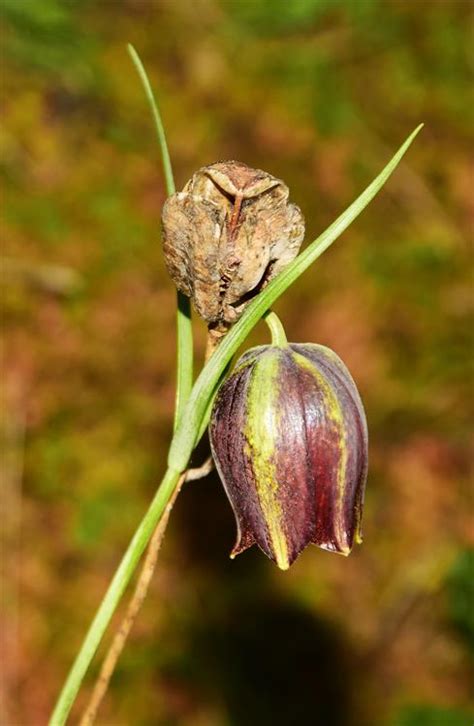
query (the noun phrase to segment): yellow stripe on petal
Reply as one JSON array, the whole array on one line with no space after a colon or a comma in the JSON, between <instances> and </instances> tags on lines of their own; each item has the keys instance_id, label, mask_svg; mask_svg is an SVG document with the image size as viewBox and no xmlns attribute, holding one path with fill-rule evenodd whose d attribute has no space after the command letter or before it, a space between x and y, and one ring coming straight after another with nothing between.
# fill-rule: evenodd
<instances>
[{"instance_id":1,"label":"yellow stripe on petal","mask_svg":"<svg viewBox=\"0 0 474 726\"><path fill-rule=\"evenodd\" d=\"M288 548L285 532L282 526L283 514L279 498L279 485L276 474L275 457L275 447L279 432L279 417L278 406L275 405L279 390L279 356L275 354L267 354L261 356L256 363L250 382L247 399L248 403L247 420L245 430L245 437L247 441L247 455L251 461L258 497L267 528L276 562L280 569L286 570L289 566Z\"/></svg>"}]
</instances>

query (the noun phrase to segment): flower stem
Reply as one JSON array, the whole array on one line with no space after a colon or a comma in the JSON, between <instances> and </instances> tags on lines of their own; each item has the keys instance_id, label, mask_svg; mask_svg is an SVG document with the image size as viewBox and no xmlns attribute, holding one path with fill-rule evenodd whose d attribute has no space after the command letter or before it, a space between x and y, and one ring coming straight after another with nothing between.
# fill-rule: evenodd
<instances>
[{"instance_id":1,"label":"flower stem","mask_svg":"<svg viewBox=\"0 0 474 726\"><path fill-rule=\"evenodd\" d=\"M165 533L170 513L185 477L181 476L171 498L152 536L144 559L144 563L136 584L135 589L127 607L126 612L114 636L106 654L88 704L79 723L79 726L91 726L95 721L98 710L105 695L118 660L122 652L137 615L146 596L153 575L162 541Z\"/></svg>"},{"instance_id":2,"label":"flower stem","mask_svg":"<svg viewBox=\"0 0 474 726\"><path fill-rule=\"evenodd\" d=\"M49 726L62 726L65 722L91 660L113 615L155 527L170 501L178 484L181 474L173 469L168 469L147 511L133 537L105 595L80 649L62 690L50 720Z\"/></svg>"},{"instance_id":3,"label":"flower stem","mask_svg":"<svg viewBox=\"0 0 474 726\"><path fill-rule=\"evenodd\" d=\"M168 503L154 530L150 540L141 571L136 582L135 589L129 602L126 611L107 651L89 701L79 722L79 726L92 726L96 719L98 710L107 691L111 679L130 632L148 591L156 565L162 541L165 533L172 508L181 489L182 484L186 481L193 481L206 476L212 471L214 464L211 455L200 468L189 469L181 475ZM207 421L202 424L207 426Z\"/></svg>"},{"instance_id":4,"label":"flower stem","mask_svg":"<svg viewBox=\"0 0 474 726\"><path fill-rule=\"evenodd\" d=\"M174 428L176 430L182 413L189 398L192 389L193 381L193 336L192 329L190 300L182 293L177 290L177 317L176 321L177 343L177 361Z\"/></svg>"},{"instance_id":5,"label":"flower stem","mask_svg":"<svg viewBox=\"0 0 474 726\"><path fill-rule=\"evenodd\" d=\"M278 347L288 347L288 342L282 322L274 312L270 311L264 315L264 320L270 330L272 341L272 345Z\"/></svg>"}]
</instances>

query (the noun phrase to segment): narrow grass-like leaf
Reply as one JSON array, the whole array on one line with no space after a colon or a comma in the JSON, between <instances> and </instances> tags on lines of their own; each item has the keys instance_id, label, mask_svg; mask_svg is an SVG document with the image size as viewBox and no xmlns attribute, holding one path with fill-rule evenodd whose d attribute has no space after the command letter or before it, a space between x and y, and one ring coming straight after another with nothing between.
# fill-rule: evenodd
<instances>
[{"instance_id":1,"label":"narrow grass-like leaf","mask_svg":"<svg viewBox=\"0 0 474 726\"><path fill-rule=\"evenodd\" d=\"M174 426L176 427L191 391L193 379L193 339L191 317L191 307L189 298L177 291L177 364ZM132 45L128 44L128 51L142 82L153 116L160 149L167 192L169 196L175 193L175 185L170 156L164 128L158 106L145 69L137 52Z\"/></svg>"},{"instance_id":2,"label":"narrow grass-like leaf","mask_svg":"<svg viewBox=\"0 0 474 726\"><path fill-rule=\"evenodd\" d=\"M176 190L169 151L164 128L158 106L152 90L150 82L142 62L136 50L131 44L127 44L128 51L138 73L144 88L147 99L151 109L160 148L166 187L168 195L174 194Z\"/></svg>"},{"instance_id":3,"label":"narrow grass-like leaf","mask_svg":"<svg viewBox=\"0 0 474 726\"><path fill-rule=\"evenodd\" d=\"M169 466L184 471L190 456L195 444L197 432L218 378L233 355L262 316L280 296L347 228L365 208L380 190L397 166L423 125L421 124L412 133L378 176L352 204L314 241L291 263L256 297L213 354L196 381L171 445L168 460Z\"/></svg>"}]
</instances>

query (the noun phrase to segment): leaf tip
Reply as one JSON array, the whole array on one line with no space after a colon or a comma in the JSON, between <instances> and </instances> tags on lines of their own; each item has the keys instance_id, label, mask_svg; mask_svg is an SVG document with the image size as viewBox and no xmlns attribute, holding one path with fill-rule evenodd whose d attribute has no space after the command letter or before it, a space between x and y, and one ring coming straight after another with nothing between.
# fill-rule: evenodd
<instances>
[{"instance_id":1,"label":"leaf tip","mask_svg":"<svg viewBox=\"0 0 474 726\"><path fill-rule=\"evenodd\" d=\"M411 143L419 133L424 126L424 122L423 122L418 125L410 135L408 138L408 143L412 144Z\"/></svg>"}]
</instances>

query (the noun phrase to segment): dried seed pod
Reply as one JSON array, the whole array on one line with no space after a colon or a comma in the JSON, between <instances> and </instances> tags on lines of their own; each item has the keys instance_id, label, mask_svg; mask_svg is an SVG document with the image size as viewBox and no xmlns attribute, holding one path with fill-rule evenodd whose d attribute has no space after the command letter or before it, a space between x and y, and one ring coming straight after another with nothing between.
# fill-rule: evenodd
<instances>
[{"instance_id":1,"label":"dried seed pod","mask_svg":"<svg viewBox=\"0 0 474 726\"><path fill-rule=\"evenodd\" d=\"M289 190L283 182L262 171L252 169L240 162L229 161L212 164L197 171L181 192L172 195L165 203L162 214L163 246L167 268L178 289L192 299L198 312L213 329L225 330L239 318L246 304L272 278L297 255L304 235L304 220L299 208L288 202Z\"/></svg>"},{"instance_id":2,"label":"dried seed pod","mask_svg":"<svg viewBox=\"0 0 474 726\"><path fill-rule=\"evenodd\" d=\"M231 556L235 556L255 543L282 569L287 569L306 545L313 543L327 550L349 555L354 541L361 541L360 527L368 457L368 441L366 419L356 386L346 367L334 352L320 345L308 344L291 344L285 347L265 346L251 349L239 360L234 371L219 390L211 416L210 435L213 457L237 519L238 537Z\"/></svg>"}]
</instances>

